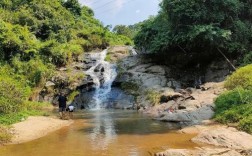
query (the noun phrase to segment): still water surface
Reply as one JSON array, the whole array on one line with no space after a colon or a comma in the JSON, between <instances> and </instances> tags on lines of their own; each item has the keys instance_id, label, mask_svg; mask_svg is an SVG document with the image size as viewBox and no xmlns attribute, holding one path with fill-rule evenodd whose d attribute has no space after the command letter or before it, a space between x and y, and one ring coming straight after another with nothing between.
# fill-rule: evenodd
<instances>
[{"instance_id":1,"label":"still water surface","mask_svg":"<svg viewBox=\"0 0 252 156\"><path fill-rule=\"evenodd\" d=\"M0 155L3 156L145 156L152 155L156 152L169 148L193 148L198 146L190 141L193 135L175 133L177 132L173 131L179 127L175 124L164 123L152 120L134 111L110 110L101 110L99 111L88 111L75 113L73 124L67 127L61 129L46 136L36 140L16 145L11 145L0 147Z\"/></svg>"}]
</instances>

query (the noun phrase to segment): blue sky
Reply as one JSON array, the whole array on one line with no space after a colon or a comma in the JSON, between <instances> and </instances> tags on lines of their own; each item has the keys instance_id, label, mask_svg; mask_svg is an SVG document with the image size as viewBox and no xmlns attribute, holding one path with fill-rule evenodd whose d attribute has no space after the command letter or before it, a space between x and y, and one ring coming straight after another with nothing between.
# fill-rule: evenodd
<instances>
[{"instance_id":1,"label":"blue sky","mask_svg":"<svg viewBox=\"0 0 252 156\"><path fill-rule=\"evenodd\" d=\"M80 4L86 5L90 7L94 10L96 18L103 22L104 25L107 25L112 24L113 26L121 24L126 25L130 25L142 21L146 19L151 15L155 15L158 13L160 0L79 0Z\"/></svg>"}]
</instances>

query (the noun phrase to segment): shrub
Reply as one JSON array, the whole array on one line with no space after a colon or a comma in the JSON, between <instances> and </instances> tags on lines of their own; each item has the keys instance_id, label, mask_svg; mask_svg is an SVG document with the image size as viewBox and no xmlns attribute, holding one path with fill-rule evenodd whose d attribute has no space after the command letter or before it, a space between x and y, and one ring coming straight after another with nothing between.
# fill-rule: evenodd
<instances>
[{"instance_id":1,"label":"shrub","mask_svg":"<svg viewBox=\"0 0 252 156\"><path fill-rule=\"evenodd\" d=\"M233 106L232 108L225 110L222 111L215 115L215 120L219 122L227 124L230 123L236 123L238 124L238 128L245 131L249 133L252 133L252 103L248 103L250 104L246 104L237 106Z\"/></svg>"},{"instance_id":2,"label":"shrub","mask_svg":"<svg viewBox=\"0 0 252 156\"><path fill-rule=\"evenodd\" d=\"M134 82L124 82L121 84L121 88L125 91L130 94L135 94L136 95L139 88L138 84L137 84Z\"/></svg>"},{"instance_id":3,"label":"shrub","mask_svg":"<svg viewBox=\"0 0 252 156\"><path fill-rule=\"evenodd\" d=\"M73 91L68 97L68 101L73 101L76 96L80 94L80 92L78 91Z\"/></svg>"},{"instance_id":4,"label":"shrub","mask_svg":"<svg viewBox=\"0 0 252 156\"><path fill-rule=\"evenodd\" d=\"M0 144L9 142L11 140L12 136L9 131L9 128L8 128L4 126L0 125Z\"/></svg>"},{"instance_id":5,"label":"shrub","mask_svg":"<svg viewBox=\"0 0 252 156\"><path fill-rule=\"evenodd\" d=\"M220 95L215 101L216 109L216 113L222 112L231 108L238 105L245 104L252 102L252 90L246 90L242 88L236 88L236 89L229 91L226 92Z\"/></svg>"},{"instance_id":6,"label":"shrub","mask_svg":"<svg viewBox=\"0 0 252 156\"><path fill-rule=\"evenodd\" d=\"M245 55L243 59L243 63L244 65L249 64L251 64L252 62L252 51L249 52L249 53Z\"/></svg>"},{"instance_id":7,"label":"shrub","mask_svg":"<svg viewBox=\"0 0 252 156\"><path fill-rule=\"evenodd\" d=\"M247 117L242 119L239 123L238 127L242 130L243 130L249 133L252 133L252 115L251 115ZM251 104L250 108L250 110L252 106Z\"/></svg>"},{"instance_id":8,"label":"shrub","mask_svg":"<svg viewBox=\"0 0 252 156\"><path fill-rule=\"evenodd\" d=\"M237 87L241 87L245 89L252 89L252 64L251 64L249 65L248 65L239 69L230 76L227 79L225 83L226 84L224 84L227 89L233 89Z\"/></svg>"},{"instance_id":9,"label":"shrub","mask_svg":"<svg viewBox=\"0 0 252 156\"><path fill-rule=\"evenodd\" d=\"M22 106L23 106L19 111L14 113L15 112L10 112L7 114L1 114L0 112L0 124L5 125L10 125L15 123L18 122L25 120L27 117L31 116L42 115L46 115L45 111L44 110L50 106L51 106L50 104L46 103L35 102L25 101Z\"/></svg>"},{"instance_id":10,"label":"shrub","mask_svg":"<svg viewBox=\"0 0 252 156\"><path fill-rule=\"evenodd\" d=\"M53 70L56 68L51 64L44 64L41 59L37 58L29 60L30 61L24 62L20 61L18 57L14 57L12 61L12 65L14 68L17 74L24 75L27 80L28 84L33 87L41 85L44 85L45 81L53 76Z\"/></svg>"},{"instance_id":11,"label":"shrub","mask_svg":"<svg viewBox=\"0 0 252 156\"><path fill-rule=\"evenodd\" d=\"M110 62L112 61L111 56L111 55L112 54L108 53L105 58L105 61Z\"/></svg>"},{"instance_id":12,"label":"shrub","mask_svg":"<svg viewBox=\"0 0 252 156\"><path fill-rule=\"evenodd\" d=\"M149 100L151 102L153 106L159 104L160 98L161 96L157 91L153 90L148 90L147 92L146 90L147 100Z\"/></svg>"},{"instance_id":13,"label":"shrub","mask_svg":"<svg viewBox=\"0 0 252 156\"><path fill-rule=\"evenodd\" d=\"M21 77L19 77L10 72L9 67L3 67L1 68L0 69L0 113L6 113L17 112L22 109L23 105L23 101L27 99L31 92L31 91L30 87L28 87Z\"/></svg>"}]
</instances>

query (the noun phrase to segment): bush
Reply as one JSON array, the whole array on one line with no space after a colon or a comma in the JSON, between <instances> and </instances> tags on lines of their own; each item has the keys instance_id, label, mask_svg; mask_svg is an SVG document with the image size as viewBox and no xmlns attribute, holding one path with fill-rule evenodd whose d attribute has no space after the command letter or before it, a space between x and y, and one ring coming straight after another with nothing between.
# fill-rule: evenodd
<instances>
[{"instance_id":1,"label":"bush","mask_svg":"<svg viewBox=\"0 0 252 156\"><path fill-rule=\"evenodd\" d=\"M12 136L9 131L9 128L8 128L4 126L0 125L0 144L9 142L11 140Z\"/></svg>"},{"instance_id":2,"label":"bush","mask_svg":"<svg viewBox=\"0 0 252 156\"><path fill-rule=\"evenodd\" d=\"M15 112L10 112L6 114L1 114L0 112L0 124L5 125L10 125L24 120L30 116L43 115L44 115L47 113L43 110L47 107L51 106L50 104L46 103L35 102L25 101L22 106L23 106L18 112L14 113Z\"/></svg>"},{"instance_id":3,"label":"bush","mask_svg":"<svg viewBox=\"0 0 252 156\"><path fill-rule=\"evenodd\" d=\"M76 96L80 94L80 92L78 91L73 91L68 97L68 101L71 101L72 102Z\"/></svg>"},{"instance_id":4,"label":"bush","mask_svg":"<svg viewBox=\"0 0 252 156\"><path fill-rule=\"evenodd\" d=\"M249 133L252 133L252 103L248 103L250 104L246 104L237 106L233 106L232 108L225 110L222 111L215 115L215 120L219 122L227 124L230 123L237 123L239 129L243 130Z\"/></svg>"},{"instance_id":5,"label":"bush","mask_svg":"<svg viewBox=\"0 0 252 156\"><path fill-rule=\"evenodd\" d=\"M123 82L121 85L122 90L123 90L130 94L137 95L138 93L137 92L139 88L138 84L137 84L134 82Z\"/></svg>"},{"instance_id":6,"label":"bush","mask_svg":"<svg viewBox=\"0 0 252 156\"><path fill-rule=\"evenodd\" d=\"M229 91L226 92L222 94L215 100L216 111L217 115L219 112L222 112L231 108L234 106L245 104L252 102L252 90L246 90L242 88L236 88L236 89Z\"/></svg>"},{"instance_id":7,"label":"bush","mask_svg":"<svg viewBox=\"0 0 252 156\"><path fill-rule=\"evenodd\" d=\"M230 76L227 79L225 83L226 84L224 84L227 89L233 89L237 87L241 87L245 89L252 89L252 64L251 64L249 65L248 65L239 69Z\"/></svg>"},{"instance_id":8,"label":"bush","mask_svg":"<svg viewBox=\"0 0 252 156\"><path fill-rule=\"evenodd\" d=\"M245 55L243 59L243 63L244 65L249 64L251 64L252 62L252 51L249 52L249 53Z\"/></svg>"},{"instance_id":9,"label":"bush","mask_svg":"<svg viewBox=\"0 0 252 156\"><path fill-rule=\"evenodd\" d=\"M215 102L216 108L215 115L214 117L216 121L227 124L230 123L236 123L238 126L238 128L247 132L252 133L252 90L247 90L240 87L233 90L225 92L218 97Z\"/></svg>"},{"instance_id":10,"label":"bush","mask_svg":"<svg viewBox=\"0 0 252 156\"><path fill-rule=\"evenodd\" d=\"M44 85L45 81L50 78L51 78L53 74L53 70L56 68L51 64L44 64L41 59L38 58L32 59L26 62L20 61L21 60L17 57L14 57L12 61L12 65L15 70L17 74L22 75L25 77L28 83L31 87L35 87L40 85Z\"/></svg>"},{"instance_id":11,"label":"bush","mask_svg":"<svg viewBox=\"0 0 252 156\"><path fill-rule=\"evenodd\" d=\"M151 102L153 106L159 104L160 98L161 96L157 91L153 90L148 90L147 92L146 90L147 100L149 100Z\"/></svg>"},{"instance_id":12,"label":"bush","mask_svg":"<svg viewBox=\"0 0 252 156\"><path fill-rule=\"evenodd\" d=\"M17 112L22 109L24 100L26 100L30 94L31 92L30 86L29 88L21 77L18 77L18 76L11 73L11 69L8 67L6 66L1 68L0 69L0 113L8 113Z\"/></svg>"},{"instance_id":13,"label":"bush","mask_svg":"<svg viewBox=\"0 0 252 156\"><path fill-rule=\"evenodd\" d=\"M243 119L239 122L239 128L249 133L252 133L252 115L249 116ZM252 106L252 105L250 105L250 110Z\"/></svg>"}]
</instances>

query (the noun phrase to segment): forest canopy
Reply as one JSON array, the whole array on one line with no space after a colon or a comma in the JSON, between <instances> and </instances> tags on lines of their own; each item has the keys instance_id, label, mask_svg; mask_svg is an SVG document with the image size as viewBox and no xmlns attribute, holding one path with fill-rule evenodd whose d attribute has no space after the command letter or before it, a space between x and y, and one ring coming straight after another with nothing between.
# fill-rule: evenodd
<instances>
[{"instance_id":1,"label":"forest canopy","mask_svg":"<svg viewBox=\"0 0 252 156\"><path fill-rule=\"evenodd\" d=\"M128 37L111 32L108 28L104 26L99 20L95 19L93 10L86 6L82 6L77 0L0 0L0 77L1 81L0 92L0 114L18 111L23 102L29 98L32 89L37 87L41 88L47 80L51 78L56 68L69 65L73 61L77 60L79 55L85 52L95 49L103 49L113 45L131 45L132 41Z\"/></svg>"},{"instance_id":2,"label":"forest canopy","mask_svg":"<svg viewBox=\"0 0 252 156\"><path fill-rule=\"evenodd\" d=\"M147 52L167 55L171 56L178 55L183 55L188 59L195 59L199 58L203 60L206 59L220 57L219 51L220 51L231 57L238 59L238 63L243 64L247 64L252 62L252 1L248 0L178 0L163 0L160 5L161 9L158 15L147 20L141 25L141 29L135 37L134 39L136 47L141 50Z\"/></svg>"}]
</instances>

